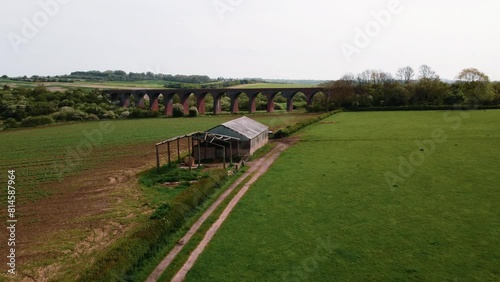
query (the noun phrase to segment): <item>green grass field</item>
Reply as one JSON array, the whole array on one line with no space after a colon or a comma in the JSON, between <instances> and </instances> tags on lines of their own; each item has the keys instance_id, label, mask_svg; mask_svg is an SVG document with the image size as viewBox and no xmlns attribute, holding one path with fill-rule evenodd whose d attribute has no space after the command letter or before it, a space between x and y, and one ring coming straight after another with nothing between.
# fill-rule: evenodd
<instances>
[{"instance_id":1,"label":"green grass field","mask_svg":"<svg viewBox=\"0 0 500 282\"><path fill-rule=\"evenodd\" d=\"M456 112L444 117L445 112L408 112L342 113L304 130L301 142L284 153L267 173L249 190L188 274L186 281L471 281L500 281L500 213L498 208L500 175L500 111L472 111L463 116ZM408 160L413 157L413 170L398 172L400 158ZM445 134L438 140L445 142L417 146L416 141L432 140L439 133ZM388 182L385 176L388 172L401 177L396 184Z\"/></svg>"}]
</instances>

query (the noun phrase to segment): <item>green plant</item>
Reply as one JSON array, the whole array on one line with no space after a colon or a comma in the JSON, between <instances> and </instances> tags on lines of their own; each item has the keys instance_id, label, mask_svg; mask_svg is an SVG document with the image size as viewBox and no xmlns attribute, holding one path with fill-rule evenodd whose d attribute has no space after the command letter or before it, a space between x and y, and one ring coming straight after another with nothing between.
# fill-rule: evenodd
<instances>
[{"instance_id":1,"label":"green plant","mask_svg":"<svg viewBox=\"0 0 500 282\"><path fill-rule=\"evenodd\" d=\"M184 108L181 104L177 103L173 105L173 117L183 117L184 115Z\"/></svg>"},{"instance_id":2,"label":"green plant","mask_svg":"<svg viewBox=\"0 0 500 282\"><path fill-rule=\"evenodd\" d=\"M3 127L4 129L15 128L19 127L19 123L13 118L10 118L6 119L3 123Z\"/></svg>"},{"instance_id":3,"label":"green plant","mask_svg":"<svg viewBox=\"0 0 500 282\"><path fill-rule=\"evenodd\" d=\"M189 117L194 117L198 116L198 111L196 107L191 107L189 110Z\"/></svg>"},{"instance_id":4,"label":"green plant","mask_svg":"<svg viewBox=\"0 0 500 282\"><path fill-rule=\"evenodd\" d=\"M28 117L22 120L21 124L21 127L32 127L37 126L50 124L54 123L54 119L52 117L48 116L38 116L34 117Z\"/></svg>"}]
</instances>

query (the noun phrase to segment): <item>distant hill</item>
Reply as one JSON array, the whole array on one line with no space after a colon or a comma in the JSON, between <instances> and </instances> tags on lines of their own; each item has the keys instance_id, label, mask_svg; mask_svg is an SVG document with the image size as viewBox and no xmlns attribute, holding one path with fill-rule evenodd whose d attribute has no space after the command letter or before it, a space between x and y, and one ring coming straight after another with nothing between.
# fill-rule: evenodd
<instances>
[{"instance_id":1,"label":"distant hill","mask_svg":"<svg viewBox=\"0 0 500 282\"><path fill-rule=\"evenodd\" d=\"M265 82L279 84L290 84L309 85L318 85L324 82L326 82L326 80L302 80L284 79L264 79Z\"/></svg>"}]
</instances>

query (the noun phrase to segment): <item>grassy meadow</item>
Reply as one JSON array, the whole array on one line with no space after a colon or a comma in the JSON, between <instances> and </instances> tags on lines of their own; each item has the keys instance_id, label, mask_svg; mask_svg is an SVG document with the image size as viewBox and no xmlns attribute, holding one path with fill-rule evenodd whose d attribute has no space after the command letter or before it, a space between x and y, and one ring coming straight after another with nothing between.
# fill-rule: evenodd
<instances>
[{"instance_id":1,"label":"grassy meadow","mask_svg":"<svg viewBox=\"0 0 500 282\"><path fill-rule=\"evenodd\" d=\"M186 281L489 281L500 280L500 212L498 208L500 176L497 171L500 166L500 111L452 112L406 112L344 113L336 115L303 131L300 143L286 151L263 177L250 189L209 244L187 276Z\"/></svg>"}]
</instances>

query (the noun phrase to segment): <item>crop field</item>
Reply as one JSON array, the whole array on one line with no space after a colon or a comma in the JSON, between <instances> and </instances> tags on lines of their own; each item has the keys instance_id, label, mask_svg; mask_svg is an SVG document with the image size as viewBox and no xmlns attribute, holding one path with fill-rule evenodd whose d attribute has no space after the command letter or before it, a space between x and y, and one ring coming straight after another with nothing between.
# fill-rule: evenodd
<instances>
[{"instance_id":1,"label":"crop field","mask_svg":"<svg viewBox=\"0 0 500 282\"><path fill-rule=\"evenodd\" d=\"M500 110L461 112L401 112L343 113L329 118L302 131L301 142L284 153L264 176L258 180L236 207L188 274L187 281L500 281L500 216L499 204L500 162Z\"/></svg>"},{"instance_id":2,"label":"crop field","mask_svg":"<svg viewBox=\"0 0 500 282\"><path fill-rule=\"evenodd\" d=\"M127 145L144 145L146 150L154 152L154 143L176 136L207 129L236 117L229 115L222 116L210 116L193 119L171 119L167 118L134 120L112 121L103 128L103 122L92 122L56 125L40 128L0 132L0 146L5 149L2 153L2 159L7 160L0 164L0 169L16 168L24 182L24 186L32 189L33 194L46 193L36 188L42 183L58 180L70 173L97 167L104 162L113 160L113 158L135 153L127 151ZM311 116L311 114L258 114L251 117L275 129L294 123Z\"/></svg>"},{"instance_id":3,"label":"crop field","mask_svg":"<svg viewBox=\"0 0 500 282\"><path fill-rule=\"evenodd\" d=\"M1 171L16 170L17 188L17 215L21 223L18 236L20 277L49 277L69 271L65 277L72 277L82 269L82 263L93 256L133 227L135 223L143 219L161 200L164 192L145 189L138 184L137 174L155 166L155 143L176 136L207 129L237 117L233 115L221 115L192 118L163 118L72 123L66 123L34 128L11 130L0 132L1 160L0 167ZM311 117L316 114L295 113L291 114L254 114L250 116L275 130ZM166 162L166 148L162 148L162 163ZM7 197L4 188L0 196ZM0 235L7 236L5 229ZM6 245L0 248L5 252Z\"/></svg>"}]
</instances>

